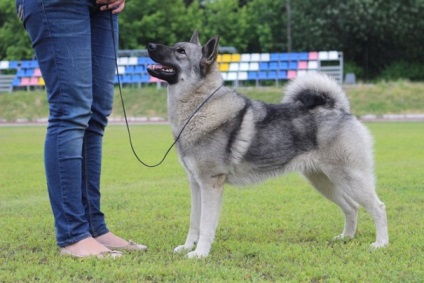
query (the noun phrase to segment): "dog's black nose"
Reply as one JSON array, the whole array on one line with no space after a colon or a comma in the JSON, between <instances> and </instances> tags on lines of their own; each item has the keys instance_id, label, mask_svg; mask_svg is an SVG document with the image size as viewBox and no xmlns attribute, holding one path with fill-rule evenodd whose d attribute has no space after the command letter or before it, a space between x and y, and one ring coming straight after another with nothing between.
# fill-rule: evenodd
<instances>
[{"instance_id":1,"label":"dog's black nose","mask_svg":"<svg viewBox=\"0 0 424 283\"><path fill-rule=\"evenodd\" d=\"M157 46L155 43L149 43L148 46L148 50L152 51L155 50L156 50Z\"/></svg>"}]
</instances>

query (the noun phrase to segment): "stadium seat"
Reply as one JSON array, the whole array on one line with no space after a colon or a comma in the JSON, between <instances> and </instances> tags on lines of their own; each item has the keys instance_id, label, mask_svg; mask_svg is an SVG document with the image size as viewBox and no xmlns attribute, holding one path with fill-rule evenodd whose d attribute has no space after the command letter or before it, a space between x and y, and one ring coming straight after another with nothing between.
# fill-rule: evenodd
<instances>
[{"instance_id":1,"label":"stadium seat","mask_svg":"<svg viewBox=\"0 0 424 283\"><path fill-rule=\"evenodd\" d=\"M42 76L40 68L38 68L34 69L34 71L33 76L36 77L41 77Z\"/></svg>"},{"instance_id":2,"label":"stadium seat","mask_svg":"<svg viewBox=\"0 0 424 283\"><path fill-rule=\"evenodd\" d=\"M268 70L269 68L269 64L266 62L260 62L259 65L259 70Z\"/></svg>"},{"instance_id":3,"label":"stadium seat","mask_svg":"<svg viewBox=\"0 0 424 283\"><path fill-rule=\"evenodd\" d=\"M130 57L129 56L127 65L137 65L138 63L138 58L136 57Z\"/></svg>"},{"instance_id":4,"label":"stadium seat","mask_svg":"<svg viewBox=\"0 0 424 283\"><path fill-rule=\"evenodd\" d=\"M296 61L290 61L288 65L288 69L291 70L296 70L298 69L298 65Z\"/></svg>"},{"instance_id":5,"label":"stadium seat","mask_svg":"<svg viewBox=\"0 0 424 283\"><path fill-rule=\"evenodd\" d=\"M255 62L253 62L249 64L249 71L258 71L259 69L259 63Z\"/></svg>"},{"instance_id":6,"label":"stadium seat","mask_svg":"<svg viewBox=\"0 0 424 283\"><path fill-rule=\"evenodd\" d=\"M287 73L287 77L288 79L292 79L296 77L297 73L297 72L293 70L289 70Z\"/></svg>"},{"instance_id":7,"label":"stadium seat","mask_svg":"<svg viewBox=\"0 0 424 283\"><path fill-rule=\"evenodd\" d=\"M318 58L318 52L309 52L309 56L308 59L311 60L317 60Z\"/></svg>"},{"instance_id":8,"label":"stadium seat","mask_svg":"<svg viewBox=\"0 0 424 283\"><path fill-rule=\"evenodd\" d=\"M248 72L248 80L257 80L258 78L258 73L256 72Z\"/></svg>"},{"instance_id":9,"label":"stadium seat","mask_svg":"<svg viewBox=\"0 0 424 283\"><path fill-rule=\"evenodd\" d=\"M233 81L237 80L237 72L230 72L228 73L227 74L227 80L229 81Z\"/></svg>"},{"instance_id":10,"label":"stadium seat","mask_svg":"<svg viewBox=\"0 0 424 283\"><path fill-rule=\"evenodd\" d=\"M124 67L125 69L125 74L131 74L135 73L135 67L131 65L126 66Z\"/></svg>"},{"instance_id":11,"label":"stadium seat","mask_svg":"<svg viewBox=\"0 0 424 283\"><path fill-rule=\"evenodd\" d=\"M25 71L24 69L19 69L17 72L16 77L25 77L26 76Z\"/></svg>"},{"instance_id":12,"label":"stadium seat","mask_svg":"<svg viewBox=\"0 0 424 283\"><path fill-rule=\"evenodd\" d=\"M254 53L252 54L251 55L251 62L259 62L260 60L260 54L258 53Z\"/></svg>"},{"instance_id":13,"label":"stadium seat","mask_svg":"<svg viewBox=\"0 0 424 283\"><path fill-rule=\"evenodd\" d=\"M32 86L38 86L39 84L39 78L37 77L32 77L31 79L30 77L29 85Z\"/></svg>"},{"instance_id":14,"label":"stadium seat","mask_svg":"<svg viewBox=\"0 0 424 283\"><path fill-rule=\"evenodd\" d=\"M306 52L300 52L297 57L299 61L300 60L305 61L309 59L309 54Z\"/></svg>"},{"instance_id":15,"label":"stadium seat","mask_svg":"<svg viewBox=\"0 0 424 283\"><path fill-rule=\"evenodd\" d=\"M270 61L280 61L280 58L279 53L270 53Z\"/></svg>"},{"instance_id":16,"label":"stadium seat","mask_svg":"<svg viewBox=\"0 0 424 283\"><path fill-rule=\"evenodd\" d=\"M24 78L21 78L20 86L30 86L30 78L26 77L22 77Z\"/></svg>"},{"instance_id":17,"label":"stadium seat","mask_svg":"<svg viewBox=\"0 0 424 283\"><path fill-rule=\"evenodd\" d=\"M118 66L117 72L115 72L120 74L118 75L122 75L125 74L125 66Z\"/></svg>"},{"instance_id":18,"label":"stadium seat","mask_svg":"<svg viewBox=\"0 0 424 283\"><path fill-rule=\"evenodd\" d=\"M0 61L0 69L9 69L9 61Z\"/></svg>"},{"instance_id":19,"label":"stadium seat","mask_svg":"<svg viewBox=\"0 0 424 283\"><path fill-rule=\"evenodd\" d=\"M12 82L12 86L15 87L19 87L21 83L21 80L19 78L15 77Z\"/></svg>"},{"instance_id":20,"label":"stadium seat","mask_svg":"<svg viewBox=\"0 0 424 283\"><path fill-rule=\"evenodd\" d=\"M318 67L318 62L316 61L309 61L308 64L308 70L315 69L319 68Z\"/></svg>"},{"instance_id":21,"label":"stadium seat","mask_svg":"<svg viewBox=\"0 0 424 283\"><path fill-rule=\"evenodd\" d=\"M220 63L219 65L219 69L221 72L225 72L229 70L230 64L228 63Z\"/></svg>"},{"instance_id":22,"label":"stadium seat","mask_svg":"<svg viewBox=\"0 0 424 283\"><path fill-rule=\"evenodd\" d=\"M229 71L232 72L239 71L239 63L230 63L229 67Z\"/></svg>"},{"instance_id":23,"label":"stadium seat","mask_svg":"<svg viewBox=\"0 0 424 283\"><path fill-rule=\"evenodd\" d=\"M230 63L231 61L231 54L222 54L221 57L221 62L226 62Z\"/></svg>"},{"instance_id":24,"label":"stadium seat","mask_svg":"<svg viewBox=\"0 0 424 283\"><path fill-rule=\"evenodd\" d=\"M308 67L308 62L306 61L299 61L298 64L298 69L307 69Z\"/></svg>"},{"instance_id":25,"label":"stadium seat","mask_svg":"<svg viewBox=\"0 0 424 283\"><path fill-rule=\"evenodd\" d=\"M269 71L267 74L267 79L270 80L275 80L277 77L277 72L275 71Z\"/></svg>"},{"instance_id":26,"label":"stadium seat","mask_svg":"<svg viewBox=\"0 0 424 283\"><path fill-rule=\"evenodd\" d=\"M248 78L248 73L246 72L239 72L238 75L238 80L243 81L243 80L247 80Z\"/></svg>"},{"instance_id":27,"label":"stadium seat","mask_svg":"<svg viewBox=\"0 0 424 283\"><path fill-rule=\"evenodd\" d=\"M260 80L267 80L268 78L267 72L265 71L262 71L258 72L258 74L257 79Z\"/></svg>"},{"instance_id":28,"label":"stadium seat","mask_svg":"<svg viewBox=\"0 0 424 283\"><path fill-rule=\"evenodd\" d=\"M324 51L320 51L319 53L318 51L318 59L322 61L328 60L328 52Z\"/></svg>"},{"instance_id":29,"label":"stadium seat","mask_svg":"<svg viewBox=\"0 0 424 283\"><path fill-rule=\"evenodd\" d=\"M241 54L241 58L240 61L243 62L249 62L251 61L251 57L250 54L248 54L244 53L246 54Z\"/></svg>"},{"instance_id":30,"label":"stadium seat","mask_svg":"<svg viewBox=\"0 0 424 283\"><path fill-rule=\"evenodd\" d=\"M243 63L239 63L239 70L242 71L248 71L249 69L249 63L245 62L241 62Z\"/></svg>"},{"instance_id":31,"label":"stadium seat","mask_svg":"<svg viewBox=\"0 0 424 283\"><path fill-rule=\"evenodd\" d=\"M9 69L18 69L19 65L19 62L17 61L10 61L9 64Z\"/></svg>"},{"instance_id":32,"label":"stadium seat","mask_svg":"<svg viewBox=\"0 0 424 283\"><path fill-rule=\"evenodd\" d=\"M239 54L232 54L231 57L231 62L240 62L241 58L241 55Z\"/></svg>"},{"instance_id":33,"label":"stadium seat","mask_svg":"<svg viewBox=\"0 0 424 283\"><path fill-rule=\"evenodd\" d=\"M270 62L269 65L269 69L272 70L277 70L279 69L279 65L278 62Z\"/></svg>"},{"instance_id":34,"label":"stadium seat","mask_svg":"<svg viewBox=\"0 0 424 283\"><path fill-rule=\"evenodd\" d=\"M127 57L119 57L117 61L117 62L119 66L123 66L128 65L128 62L129 58Z\"/></svg>"},{"instance_id":35,"label":"stadium seat","mask_svg":"<svg viewBox=\"0 0 424 283\"><path fill-rule=\"evenodd\" d=\"M304 75L309 71L306 70L298 70L297 72L297 76L300 77Z\"/></svg>"},{"instance_id":36,"label":"stadium seat","mask_svg":"<svg viewBox=\"0 0 424 283\"><path fill-rule=\"evenodd\" d=\"M287 61L282 61L284 62L280 62L279 67L280 70L288 70L289 66L289 65Z\"/></svg>"},{"instance_id":37,"label":"stadium seat","mask_svg":"<svg viewBox=\"0 0 424 283\"><path fill-rule=\"evenodd\" d=\"M279 71L277 74L277 79L282 79L280 80L287 79L287 72L285 71Z\"/></svg>"},{"instance_id":38,"label":"stadium seat","mask_svg":"<svg viewBox=\"0 0 424 283\"><path fill-rule=\"evenodd\" d=\"M328 54L328 60L337 60L339 59L339 55L337 51L329 51Z\"/></svg>"},{"instance_id":39,"label":"stadium seat","mask_svg":"<svg viewBox=\"0 0 424 283\"><path fill-rule=\"evenodd\" d=\"M260 61L263 62L269 62L270 60L270 54L268 53L261 53L260 56Z\"/></svg>"}]
</instances>

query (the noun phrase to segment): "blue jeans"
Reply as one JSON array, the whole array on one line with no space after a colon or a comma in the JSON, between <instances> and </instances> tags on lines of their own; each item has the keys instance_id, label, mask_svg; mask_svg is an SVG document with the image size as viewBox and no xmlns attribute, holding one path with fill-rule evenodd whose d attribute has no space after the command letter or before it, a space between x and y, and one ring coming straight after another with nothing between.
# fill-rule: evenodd
<instances>
[{"instance_id":1,"label":"blue jeans","mask_svg":"<svg viewBox=\"0 0 424 283\"><path fill-rule=\"evenodd\" d=\"M104 216L100 208L100 182L102 151L102 140L108 117L112 111L115 68L115 50L113 44L110 12L100 12L94 0L16 0L17 13L30 37L46 85L49 107L49 114L44 157L48 191L55 222L57 245L64 247L91 236L96 237L108 232ZM115 43L118 38L118 25L117 16L113 15L113 20Z\"/></svg>"}]
</instances>

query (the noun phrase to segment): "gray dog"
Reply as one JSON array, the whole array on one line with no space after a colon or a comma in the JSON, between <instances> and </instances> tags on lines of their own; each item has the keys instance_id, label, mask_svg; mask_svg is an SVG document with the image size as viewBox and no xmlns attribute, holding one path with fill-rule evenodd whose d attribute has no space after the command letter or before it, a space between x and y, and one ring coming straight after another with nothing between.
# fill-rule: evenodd
<instances>
[{"instance_id":1,"label":"gray dog","mask_svg":"<svg viewBox=\"0 0 424 283\"><path fill-rule=\"evenodd\" d=\"M251 100L224 86L216 61L218 53L218 37L212 38L202 47L196 30L190 41L178 43L172 46L150 43L148 47L149 55L157 64L147 67L150 75L168 82L168 113L174 137L178 136L184 127L176 145L179 158L188 174L191 192L191 204L190 227L185 243L175 248L175 252L188 251L188 258L208 256L214 239L221 208L224 184L244 185L253 183L288 172L297 171L303 174L317 190L340 207L345 216L344 231L335 239L353 238L356 230L358 209L361 204L374 219L376 228L376 240L371 246L376 248L388 245L389 240L385 206L376 195L373 168L372 139L368 131L350 112L349 101L337 83L326 75L318 73L309 73L290 82L287 87L281 104L270 104Z\"/></svg>"}]
</instances>

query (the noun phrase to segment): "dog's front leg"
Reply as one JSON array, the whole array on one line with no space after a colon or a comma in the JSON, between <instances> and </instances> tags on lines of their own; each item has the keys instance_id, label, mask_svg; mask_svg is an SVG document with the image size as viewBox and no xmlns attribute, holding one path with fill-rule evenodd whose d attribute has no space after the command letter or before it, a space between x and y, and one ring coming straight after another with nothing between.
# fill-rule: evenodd
<instances>
[{"instance_id":1,"label":"dog's front leg","mask_svg":"<svg viewBox=\"0 0 424 283\"><path fill-rule=\"evenodd\" d=\"M208 179L209 180L202 180L200 185L201 199L200 233L199 240L195 250L187 254L187 258L200 258L208 256L215 236L216 229L218 225L222 205L223 193L223 187L225 180L225 175L218 175Z\"/></svg>"},{"instance_id":2,"label":"dog's front leg","mask_svg":"<svg viewBox=\"0 0 424 283\"><path fill-rule=\"evenodd\" d=\"M189 176L190 181L191 199L191 203L190 224L189 231L184 245L181 245L175 248L173 252L178 253L185 251L190 251L193 249L199 238L200 229L199 224L200 226L201 206L201 196L200 187L198 183L193 176Z\"/></svg>"}]
</instances>

